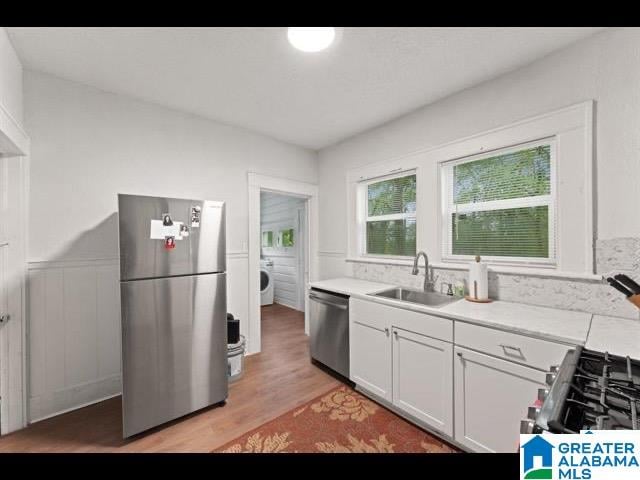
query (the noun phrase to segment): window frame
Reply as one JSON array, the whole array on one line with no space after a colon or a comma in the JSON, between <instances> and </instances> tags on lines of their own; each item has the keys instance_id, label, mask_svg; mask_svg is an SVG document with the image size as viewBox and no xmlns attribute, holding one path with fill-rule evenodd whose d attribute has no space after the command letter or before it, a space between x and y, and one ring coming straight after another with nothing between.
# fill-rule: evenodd
<instances>
[{"instance_id":1,"label":"window frame","mask_svg":"<svg viewBox=\"0 0 640 480\"><path fill-rule=\"evenodd\" d=\"M419 176L416 168L402 170L389 174L366 178L357 182L357 209L358 213L357 217L358 231L358 255L363 258L372 259L412 260L415 256L383 254L373 254L367 252L367 224L371 221L375 221L404 220L408 218L413 218L416 224L416 238L418 235L418 194L419 184L418 180ZM413 175L416 175L416 210L412 213L403 213L383 215L369 216L368 207L368 186L372 184ZM416 251L418 251L417 238L416 239Z\"/></svg>"},{"instance_id":2,"label":"window frame","mask_svg":"<svg viewBox=\"0 0 640 480\"><path fill-rule=\"evenodd\" d=\"M273 238L274 240L273 230L269 230L265 229L261 231L261 248L272 248L274 247L274 243ZM265 235L266 233L268 238L270 236L267 234L270 234L271 239L271 245L265 244Z\"/></svg>"},{"instance_id":3,"label":"window frame","mask_svg":"<svg viewBox=\"0 0 640 480\"><path fill-rule=\"evenodd\" d=\"M483 260L493 264L520 266L531 266L551 268L556 268L558 263L558 239L556 235L557 213L557 140L555 136L551 136L539 139L498 148L476 154L439 162L439 175L441 199L441 226L442 230L441 251L441 259L445 262L468 262L473 260L476 255L457 255L452 253L453 241L452 214L483 211L493 211L507 209L540 206L548 206L549 227L548 231L549 257L536 257L482 256ZM550 145L550 191L548 195L543 195L501 200L496 200L458 205L453 204L453 167L458 165L532 148L544 145Z\"/></svg>"}]
</instances>

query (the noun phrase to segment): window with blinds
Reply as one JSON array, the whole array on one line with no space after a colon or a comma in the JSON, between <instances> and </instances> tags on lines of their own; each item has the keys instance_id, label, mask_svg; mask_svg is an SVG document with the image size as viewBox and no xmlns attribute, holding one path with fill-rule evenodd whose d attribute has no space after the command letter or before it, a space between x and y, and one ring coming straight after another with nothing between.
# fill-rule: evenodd
<instances>
[{"instance_id":1,"label":"window with blinds","mask_svg":"<svg viewBox=\"0 0 640 480\"><path fill-rule=\"evenodd\" d=\"M554 174L554 140L546 140L442 164L444 247L443 256L455 259L464 259L479 255L490 260L533 263L555 263L554 196L553 178Z\"/></svg>"},{"instance_id":2,"label":"window with blinds","mask_svg":"<svg viewBox=\"0 0 640 480\"><path fill-rule=\"evenodd\" d=\"M393 256L415 256L416 252L416 173L412 173L385 179L370 181L362 191L366 197L364 202L366 210L364 230L364 253L368 255Z\"/></svg>"}]
</instances>

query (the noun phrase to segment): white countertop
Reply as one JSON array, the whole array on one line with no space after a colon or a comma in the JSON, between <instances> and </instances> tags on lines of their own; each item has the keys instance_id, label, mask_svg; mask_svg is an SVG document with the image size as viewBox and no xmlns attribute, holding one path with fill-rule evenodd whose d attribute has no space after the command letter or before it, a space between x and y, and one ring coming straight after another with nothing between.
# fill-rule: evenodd
<instances>
[{"instance_id":1,"label":"white countertop","mask_svg":"<svg viewBox=\"0 0 640 480\"><path fill-rule=\"evenodd\" d=\"M308 283L310 287L317 288L343 294L350 295L374 293L387 289L396 287L395 285L372 282L349 277L341 277L325 280L312 282Z\"/></svg>"},{"instance_id":2,"label":"white countertop","mask_svg":"<svg viewBox=\"0 0 640 480\"><path fill-rule=\"evenodd\" d=\"M342 277L323 281L311 282L310 286L415 311L444 316L459 321L483 325L536 337L573 344L584 345L589 349L640 359L640 320L616 317L594 315L586 313L500 301L484 304L468 302L462 299L438 308L367 295L397 286L395 285L366 281L348 277Z\"/></svg>"},{"instance_id":3,"label":"white countertop","mask_svg":"<svg viewBox=\"0 0 640 480\"><path fill-rule=\"evenodd\" d=\"M594 315L592 322L591 327L585 347L597 351L606 351L613 354L623 356L628 356L635 359L640 359L640 320L606 316Z\"/></svg>"},{"instance_id":4,"label":"white countertop","mask_svg":"<svg viewBox=\"0 0 640 480\"><path fill-rule=\"evenodd\" d=\"M369 296L368 294L395 287L394 285L366 281L344 277L310 283L310 286L349 295L355 297L410 310L448 317L460 321L482 325L522 334L570 344L584 345L588 336L592 315L588 313L571 311L500 301L483 304L470 302L462 299L441 307L432 307L380 297Z\"/></svg>"},{"instance_id":5,"label":"white countertop","mask_svg":"<svg viewBox=\"0 0 640 480\"><path fill-rule=\"evenodd\" d=\"M498 328L524 334L572 344L583 345L587 339L592 317L590 313L572 311L501 301L494 301L490 303L473 303L463 299L439 309L442 314L459 320Z\"/></svg>"}]
</instances>

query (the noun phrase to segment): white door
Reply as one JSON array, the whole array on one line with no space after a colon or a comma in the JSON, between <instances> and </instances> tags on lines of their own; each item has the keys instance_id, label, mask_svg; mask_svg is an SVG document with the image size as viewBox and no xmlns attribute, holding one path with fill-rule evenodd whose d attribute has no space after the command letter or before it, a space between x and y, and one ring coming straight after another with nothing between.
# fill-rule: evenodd
<instances>
[{"instance_id":1,"label":"white door","mask_svg":"<svg viewBox=\"0 0 640 480\"><path fill-rule=\"evenodd\" d=\"M453 436L453 344L397 328L393 328L393 340L392 344L393 358L393 404L413 416L448 435Z\"/></svg>"},{"instance_id":2,"label":"white door","mask_svg":"<svg viewBox=\"0 0 640 480\"><path fill-rule=\"evenodd\" d=\"M526 417L528 407L536 401L538 389L545 387L545 372L455 346L454 350L455 380L455 440L476 452L517 452L519 444L520 421Z\"/></svg>"},{"instance_id":3,"label":"white door","mask_svg":"<svg viewBox=\"0 0 640 480\"><path fill-rule=\"evenodd\" d=\"M380 317L376 311L374 304L356 299L350 299L350 328L349 332L350 346L350 378L358 385L385 400L392 402L392 375L391 368L392 364L391 351L390 329L386 324L386 319Z\"/></svg>"},{"instance_id":4,"label":"white door","mask_svg":"<svg viewBox=\"0 0 640 480\"><path fill-rule=\"evenodd\" d=\"M7 235L7 184L6 159L0 156L0 435L5 433L6 428L2 424L2 418L7 418L7 412L8 404L7 399L8 381L8 367L7 362L2 360L8 355L8 337L5 326L8 320L7 273L7 252L9 245Z\"/></svg>"}]
</instances>

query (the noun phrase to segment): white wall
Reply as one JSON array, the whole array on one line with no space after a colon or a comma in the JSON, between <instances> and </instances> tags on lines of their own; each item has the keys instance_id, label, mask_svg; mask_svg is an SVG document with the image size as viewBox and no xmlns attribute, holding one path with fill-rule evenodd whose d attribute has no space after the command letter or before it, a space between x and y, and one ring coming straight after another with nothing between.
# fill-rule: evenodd
<instances>
[{"instance_id":1,"label":"white wall","mask_svg":"<svg viewBox=\"0 0 640 480\"><path fill-rule=\"evenodd\" d=\"M30 241L28 251L30 278L30 325L31 367L30 396L31 418L36 419L119 392L119 308L117 304L117 193L122 193L222 200L227 202L228 309L246 322L242 324L243 335L247 335L248 295L248 241L247 172L251 171L314 183L317 179L316 153L235 128L28 70L25 74L25 123L32 138Z\"/></svg>"},{"instance_id":2,"label":"white wall","mask_svg":"<svg viewBox=\"0 0 640 480\"><path fill-rule=\"evenodd\" d=\"M640 164L638 160L640 119L640 29L618 29L609 30L555 53L519 70L453 95L382 126L320 151L320 253L323 278L344 274L348 269L343 261L347 251L346 171L355 167L388 160L419 150L435 146L589 99L596 100L596 170L597 238L604 239L640 236L640 223L637 219L637 206L640 202Z\"/></svg>"},{"instance_id":3,"label":"white wall","mask_svg":"<svg viewBox=\"0 0 640 480\"><path fill-rule=\"evenodd\" d=\"M23 121L23 69L20 61L11 43L4 27L0 27L0 105L15 121L18 125L22 125Z\"/></svg>"},{"instance_id":4,"label":"white wall","mask_svg":"<svg viewBox=\"0 0 640 480\"><path fill-rule=\"evenodd\" d=\"M300 265L303 260L299 247L300 233L298 226L298 211L304 208L305 200L296 197L263 192L261 196L261 231L269 230L273 231L274 247L261 247L262 257L273 260L274 276L274 302L304 311L304 299L301 295ZM277 246L276 243L279 230L294 228L294 247Z\"/></svg>"}]
</instances>

